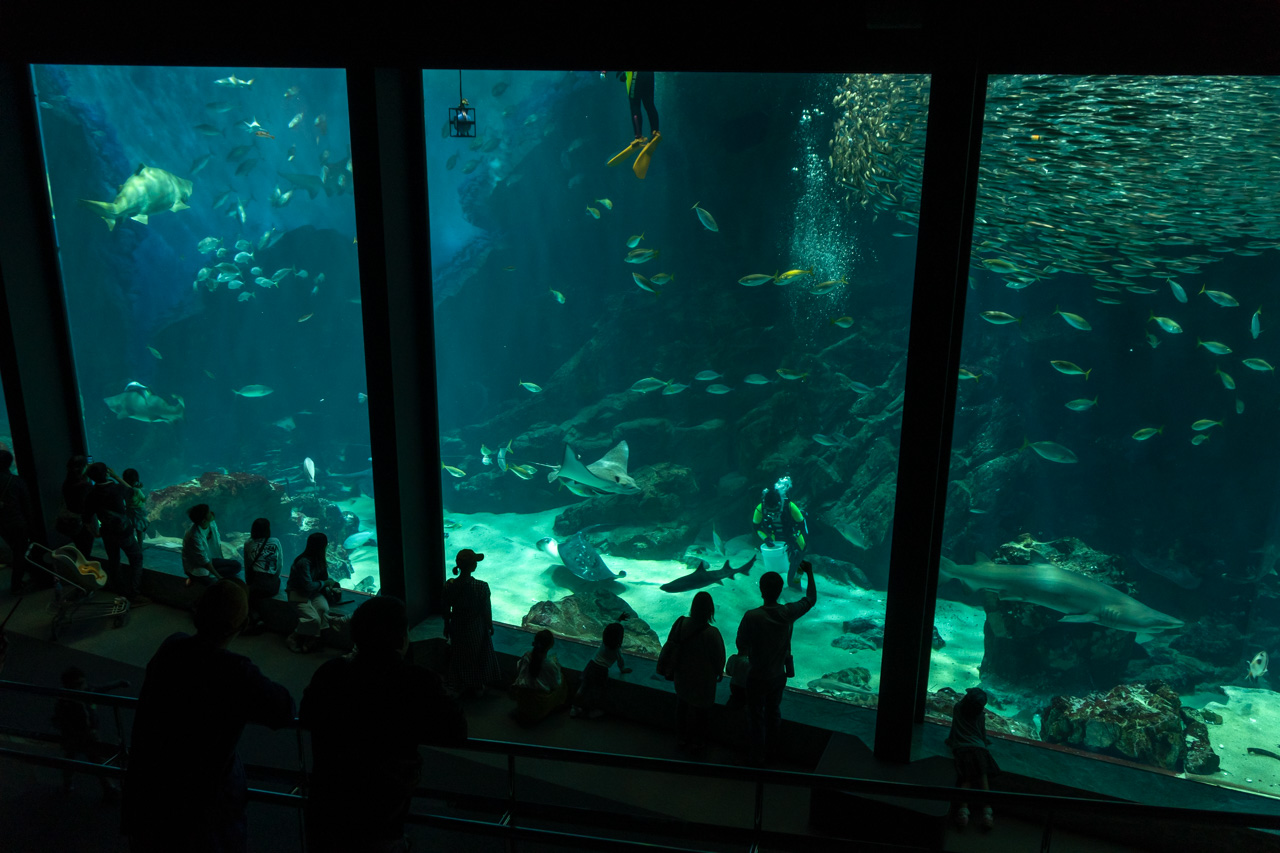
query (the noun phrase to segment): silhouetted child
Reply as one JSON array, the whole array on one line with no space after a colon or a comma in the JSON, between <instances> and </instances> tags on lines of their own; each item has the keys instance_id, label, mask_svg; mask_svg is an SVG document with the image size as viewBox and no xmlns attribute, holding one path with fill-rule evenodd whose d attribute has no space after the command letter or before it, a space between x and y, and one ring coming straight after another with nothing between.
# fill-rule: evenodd
<instances>
[{"instance_id":1,"label":"silhouetted child","mask_svg":"<svg viewBox=\"0 0 1280 853\"><path fill-rule=\"evenodd\" d=\"M69 759L82 759L95 763L105 763L116 755L116 748L99 740L97 708L94 704L74 699L59 699L55 707L53 722L60 734L65 757ZM128 681L120 681L101 686L90 686L84 673L80 668L73 666L66 669L61 676L62 686L67 689L91 692L105 692L118 688L130 686ZM104 800L110 802L119 798L119 787L115 781L104 776L99 776ZM64 794L73 791L73 770L63 770Z\"/></svg>"},{"instance_id":2,"label":"silhouetted child","mask_svg":"<svg viewBox=\"0 0 1280 853\"><path fill-rule=\"evenodd\" d=\"M950 734L945 742L952 748L957 777L956 787L989 789L989 777L1001 772L986 747L990 742L985 730L985 708L988 696L981 688L969 688L953 709L953 720ZM955 813L955 820L958 827L963 828L968 825L970 814L967 802L960 802ZM990 806L984 806L981 822L982 829L991 829L993 825L993 813Z\"/></svg>"},{"instance_id":3,"label":"silhouetted child","mask_svg":"<svg viewBox=\"0 0 1280 853\"><path fill-rule=\"evenodd\" d=\"M573 698L570 717L586 716L593 719L603 716L604 712L601 707L610 667L616 664L622 674L631 673L631 669L625 666L621 653L621 647L624 637L624 628L620 621L605 626L602 637L602 643L593 659L584 668L578 690Z\"/></svg>"}]
</instances>

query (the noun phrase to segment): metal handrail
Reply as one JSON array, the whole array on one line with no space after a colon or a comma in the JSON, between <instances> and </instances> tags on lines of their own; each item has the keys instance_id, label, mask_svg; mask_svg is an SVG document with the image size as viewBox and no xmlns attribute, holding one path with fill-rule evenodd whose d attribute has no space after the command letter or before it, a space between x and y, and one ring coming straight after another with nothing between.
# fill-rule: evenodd
<instances>
[{"instance_id":1,"label":"metal handrail","mask_svg":"<svg viewBox=\"0 0 1280 853\"><path fill-rule=\"evenodd\" d=\"M723 779L756 784L758 791L766 784L833 790L873 796L948 802L975 796L973 789L791 771L736 766L547 746L471 737L462 745L439 748L507 756L510 776L507 800L515 806L515 759L519 757L634 770ZM1140 821L1184 821L1210 825L1280 830L1280 814L1202 809L1138 803L1122 800L992 790L982 792L983 802L1040 811L1078 813ZM48 687L0 679L1 690L131 708L137 706L137 698ZM22 758L33 754L3 748L0 757ZM285 779L291 771L275 770L272 775ZM39 756L39 763L68 760ZM441 797L454 795L449 791L430 792Z\"/></svg>"}]
</instances>

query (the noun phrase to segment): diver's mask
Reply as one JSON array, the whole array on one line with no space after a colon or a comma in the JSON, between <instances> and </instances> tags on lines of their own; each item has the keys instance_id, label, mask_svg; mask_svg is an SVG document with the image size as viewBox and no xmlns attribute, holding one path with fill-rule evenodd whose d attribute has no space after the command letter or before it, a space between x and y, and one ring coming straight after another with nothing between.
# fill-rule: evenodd
<instances>
[{"instance_id":1,"label":"diver's mask","mask_svg":"<svg viewBox=\"0 0 1280 853\"><path fill-rule=\"evenodd\" d=\"M792 486L792 482L789 475L784 475L776 481L773 488L779 495L784 502Z\"/></svg>"}]
</instances>

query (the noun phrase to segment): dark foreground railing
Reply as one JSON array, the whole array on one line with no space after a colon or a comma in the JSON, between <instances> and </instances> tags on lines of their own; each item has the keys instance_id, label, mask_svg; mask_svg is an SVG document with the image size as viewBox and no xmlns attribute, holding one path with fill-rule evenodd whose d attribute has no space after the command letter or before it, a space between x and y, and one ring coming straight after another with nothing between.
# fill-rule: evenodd
<instances>
[{"instance_id":1,"label":"dark foreground railing","mask_svg":"<svg viewBox=\"0 0 1280 853\"><path fill-rule=\"evenodd\" d=\"M769 848L799 851L827 851L851 843L846 838L764 829L764 785L780 785L812 790L824 789L869 796L948 802L974 797L974 792L948 787L694 762L472 738L465 745L449 751L493 754L507 757L507 796L489 796L423 786L415 791L415 800L443 801L450 806L501 815L487 821L422 811L409 814L409 823L439 830L504 838L512 850L522 841L571 848L706 853L707 847L675 847L668 841L637 841L618 834L679 839L719 850L738 844L752 851ZM747 827L551 804L518 797L517 758L606 767L617 771L639 771L727 780L751 785L754 793L753 826ZM982 801L1014 810L1024 819L1040 819L1043 824L1042 851L1049 851L1052 825L1060 818L1119 819L1133 824L1174 822L1204 826L1280 830L1280 815L1149 805L1125 801L996 791L983 792ZM301 810L306 802L305 746L298 728L299 770L246 764L246 774L256 783L276 783L291 788L286 792L249 788L250 800ZM117 708L135 708L137 698L53 688L0 680L0 691L84 701ZM123 768L0 747L0 758L112 778L123 777ZM521 825L525 819L562 824L578 829L594 827L609 831L606 836ZM924 850L915 846L859 843L859 850ZM29 738L33 733L0 727L0 733ZM305 850L305 833L299 820L299 848Z\"/></svg>"}]
</instances>

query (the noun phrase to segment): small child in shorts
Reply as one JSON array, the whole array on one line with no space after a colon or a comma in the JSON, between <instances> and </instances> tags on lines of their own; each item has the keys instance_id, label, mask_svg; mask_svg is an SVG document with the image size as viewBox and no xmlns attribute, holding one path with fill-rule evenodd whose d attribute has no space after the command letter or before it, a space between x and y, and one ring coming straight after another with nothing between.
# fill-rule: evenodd
<instances>
[{"instance_id":1,"label":"small child in shorts","mask_svg":"<svg viewBox=\"0 0 1280 853\"><path fill-rule=\"evenodd\" d=\"M572 702L570 713L571 717L587 717L593 719L603 716L604 712L602 708L605 686L607 682L610 668L616 663L621 674L629 674L632 670L625 666L620 649L624 638L624 629L621 622L614 622L606 626L603 632L601 645L592 661L588 662L582 673L581 682Z\"/></svg>"},{"instance_id":2,"label":"small child in shorts","mask_svg":"<svg viewBox=\"0 0 1280 853\"><path fill-rule=\"evenodd\" d=\"M952 748L957 778L955 787L989 789L989 777L999 773L999 769L987 748L990 742L985 729L985 707L987 703L987 694L981 688L969 688L953 708L953 720L950 734L945 743ZM960 802L954 816L958 828L964 828L968 825L970 814L967 802ZM982 828L990 830L993 826L993 813L990 806L984 806L981 821Z\"/></svg>"}]
</instances>

